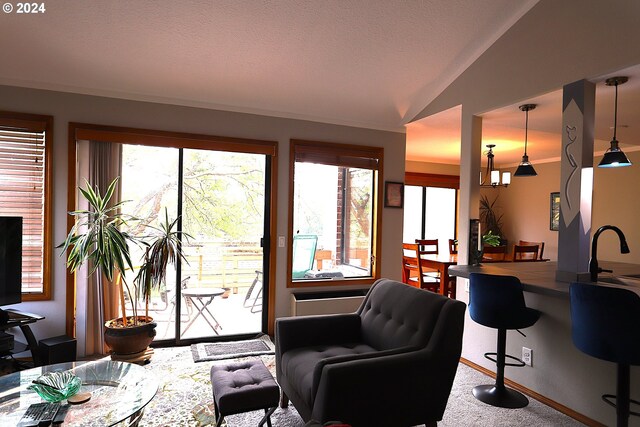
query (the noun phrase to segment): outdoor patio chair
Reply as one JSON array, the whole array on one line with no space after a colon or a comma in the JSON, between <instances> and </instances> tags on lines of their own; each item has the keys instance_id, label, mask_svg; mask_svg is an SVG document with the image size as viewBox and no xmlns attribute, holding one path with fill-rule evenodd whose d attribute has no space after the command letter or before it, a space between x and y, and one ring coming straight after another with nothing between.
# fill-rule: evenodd
<instances>
[{"instance_id":1,"label":"outdoor patio chair","mask_svg":"<svg viewBox=\"0 0 640 427\"><path fill-rule=\"evenodd\" d=\"M243 307L250 308L251 313L257 313L262 311L262 285L263 283L262 278L263 272L260 270L255 270L256 276L254 279L247 292L243 303ZM259 284L257 291L254 288ZM252 295L255 290L255 294L253 297Z\"/></svg>"}]
</instances>

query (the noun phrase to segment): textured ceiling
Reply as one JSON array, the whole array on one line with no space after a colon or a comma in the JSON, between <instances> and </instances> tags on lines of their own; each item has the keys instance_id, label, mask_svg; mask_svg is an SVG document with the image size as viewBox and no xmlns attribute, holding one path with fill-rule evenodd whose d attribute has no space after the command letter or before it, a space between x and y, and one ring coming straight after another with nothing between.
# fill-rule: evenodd
<instances>
[{"instance_id":1,"label":"textured ceiling","mask_svg":"<svg viewBox=\"0 0 640 427\"><path fill-rule=\"evenodd\" d=\"M5 58L0 64L0 84L40 88L264 114L398 131L469 65L537 1L489 0L324 0L233 1L213 0L172 1L160 0L66 0L46 3L46 13L32 15L0 14L0 50Z\"/></svg>"}]
</instances>

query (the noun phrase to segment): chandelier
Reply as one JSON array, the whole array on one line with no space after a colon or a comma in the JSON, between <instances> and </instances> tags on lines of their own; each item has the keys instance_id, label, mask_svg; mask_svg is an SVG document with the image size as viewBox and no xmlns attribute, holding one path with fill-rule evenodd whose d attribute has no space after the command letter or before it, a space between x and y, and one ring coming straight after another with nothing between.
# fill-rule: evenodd
<instances>
[{"instance_id":1,"label":"chandelier","mask_svg":"<svg viewBox=\"0 0 640 427\"><path fill-rule=\"evenodd\" d=\"M500 171L495 169L494 168L494 154L492 149L495 147L495 144L489 144L485 146L489 149L486 154L487 156L487 168L485 172L483 178L483 171L480 172L480 187L491 187L496 188L499 186L507 187L510 184L511 176L510 172L502 172L502 182L500 176Z\"/></svg>"}]
</instances>

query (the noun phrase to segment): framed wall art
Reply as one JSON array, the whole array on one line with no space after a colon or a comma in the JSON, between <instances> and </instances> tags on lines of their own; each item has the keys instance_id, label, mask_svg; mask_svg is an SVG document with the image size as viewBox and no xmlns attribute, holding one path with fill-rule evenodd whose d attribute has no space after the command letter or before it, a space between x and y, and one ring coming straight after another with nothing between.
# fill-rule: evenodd
<instances>
[{"instance_id":1,"label":"framed wall art","mask_svg":"<svg viewBox=\"0 0 640 427\"><path fill-rule=\"evenodd\" d=\"M560 211L560 192L552 192L550 195L550 230L555 231L559 231Z\"/></svg>"},{"instance_id":2,"label":"framed wall art","mask_svg":"<svg viewBox=\"0 0 640 427\"><path fill-rule=\"evenodd\" d=\"M404 184L400 182L395 182L385 181L385 186L384 207L403 208L404 190Z\"/></svg>"}]
</instances>

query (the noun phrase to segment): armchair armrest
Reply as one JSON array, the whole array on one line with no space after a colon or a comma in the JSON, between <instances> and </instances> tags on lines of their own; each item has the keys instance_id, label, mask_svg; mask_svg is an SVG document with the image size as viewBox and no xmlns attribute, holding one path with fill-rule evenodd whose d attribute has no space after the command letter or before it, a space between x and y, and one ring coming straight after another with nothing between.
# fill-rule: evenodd
<instances>
[{"instance_id":1,"label":"armchair armrest","mask_svg":"<svg viewBox=\"0 0 640 427\"><path fill-rule=\"evenodd\" d=\"M355 313L344 314L311 316L281 318L276 320L275 327L276 349L276 355L280 355L293 348L312 346L326 344L333 344L357 341L361 340L361 333L360 329L361 325L360 316Z\"/></svg>"}]
</instances>

